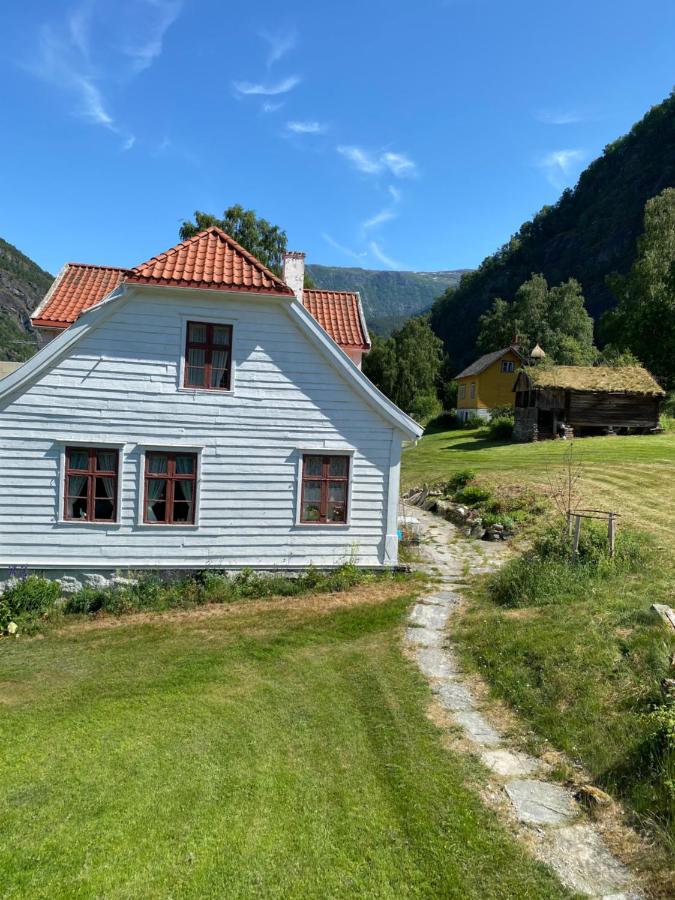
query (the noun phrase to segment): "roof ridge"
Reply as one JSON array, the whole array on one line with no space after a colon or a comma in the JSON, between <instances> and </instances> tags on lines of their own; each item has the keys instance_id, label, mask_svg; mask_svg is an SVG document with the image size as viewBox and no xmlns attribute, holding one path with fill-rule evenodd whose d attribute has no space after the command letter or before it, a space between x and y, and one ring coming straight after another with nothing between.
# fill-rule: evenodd
<instances>
[{"instance_id":1,"label":"roof ridge","mask_svg":"<svg viewBox=\"0 0 675 900\"><path fill-rule=\"evenodd\" d=\"M72 262L72 261L64 264L63 268L70 267L79 267L97 269L104 269L125 272L131 272L132 270L127 267L98 264L94 264L79 262Z\"/></svg>"},{"instance_id":2,"label":"roof ridge","mask_svg":"<svg viewBox=\"0 0 675 900\"><path fill-rule=\"evenodd\" d=\"M249 251L240 244L230 235L221 228L213 225L182 241L172 247L153 256L129 270L131 274L139 275L141 269L147 266L153 261L157 261L179 252L191 244L196 243L208 234L215 234L235 251L240 254L255 268L263 273L276 284L286 290L290 290L284 281L266 266Z\"/></svg>"}]
</instances>

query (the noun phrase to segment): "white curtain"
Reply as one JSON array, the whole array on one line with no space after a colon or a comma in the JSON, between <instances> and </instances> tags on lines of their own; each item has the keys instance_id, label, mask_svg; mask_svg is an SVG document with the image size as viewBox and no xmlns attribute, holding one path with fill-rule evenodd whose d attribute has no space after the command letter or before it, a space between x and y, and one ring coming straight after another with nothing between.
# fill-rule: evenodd
<instances>
[{"instance_id":1,"label":"white curtain","mask_svg":"<svg viewBox=\"0 0 675 900\"><path fill-rule=\"evenodd\" d=\"M76 500L83 498L83 491L87 482L87 476L70 475L68 489L68 517L74 518L74 505ZM83 516L81 512L80 517L86 517L86 509ZM84 497L87 496L85 491Z\"/></svg>"},{"instance_id":2,"label":"white curtain","mask_svg":"<svg viewBox=\"0 0 675 900\"><path fill-rule=\"evenodd\" d=\"M154 510L154 503L164 500L165 488L166 483L164 479L153 479L148 481L147 494L147 519L154 522L158 520Z\"/></svg>"}]
</instances>

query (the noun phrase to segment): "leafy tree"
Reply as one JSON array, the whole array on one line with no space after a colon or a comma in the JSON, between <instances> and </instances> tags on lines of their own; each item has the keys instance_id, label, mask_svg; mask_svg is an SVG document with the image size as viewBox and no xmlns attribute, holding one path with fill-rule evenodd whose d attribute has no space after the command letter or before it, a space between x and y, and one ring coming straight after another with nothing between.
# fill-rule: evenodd
<instances>
[{"instance_id":1,"label":"leafy tree","mask_svg":"<svg viewBox=\"0 0 675 900\"><path fill-rule=\"evenodd\" d=\"M222 219L198 210L194 212L194 221L183 221L180 230L180 240L185 240L210 227L219 227L233 238L260 261L278 275L281 275L284 255L287 249L287 233L263 218L257 216L254 210L246 210L238 204L225 209Z\"/></svg>"},{"instance_id":2,"label":"leafy tree","mask_svg":"<svg viewBox=\"0 0 675 900\"><path fill-rule=\"evenodd\" d=\"M441 407L438 397L438 390L443 359L442 343L434 334L426 317L411 319L387 339L375 338L371 351L364 359L363 368L366 375L403 410L420 421L426 421L439 412Z\"/></svg>"},{"instance_id":3,"label":"leafy tree","mask_svg":"<svg viewBox=\"0 0 675 900\"><path fill-rule=\"evenodd\" d=\"M512 303L497 297L489 311L480 317L477 346L480 352L485 353L510 344L516 336L519 342L530 349L538 342L552 362L567 365L589 365L596 359L597 353L593 343L593 321L586 311L580 284L572 279L551 288L542 274L534 274L519 287Z\"/></svg>"},{"instance_id":4,"label":"leafy tree","mask_svg":"<svg viewBox=\"0 0 675 900\"><path fill-rule=\"evenodd\" d=\"M618 307L606 316L603 324L613 344L620 350L628 350L639 357L649 369L669 387L675 387L675 188L667 188L645 204L644 232L637 242L637 255L632 267L626 275L613 275L608 278L608 284L618 300Z\"/></svg>"}]
</instances>

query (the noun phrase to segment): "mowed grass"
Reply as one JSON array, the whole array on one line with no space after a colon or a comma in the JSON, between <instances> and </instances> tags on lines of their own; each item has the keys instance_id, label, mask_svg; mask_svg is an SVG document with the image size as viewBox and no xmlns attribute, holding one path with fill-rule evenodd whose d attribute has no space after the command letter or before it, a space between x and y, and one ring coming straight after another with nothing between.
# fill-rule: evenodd
<instances>
[{"instance_id":1,"label":"mowed grass","mask_svg":"<svg viewBox=\"0 0 675 900\"><path fill-rule=\"evenodd\" d=\"M516 573L508 569L491 585L478 583L455 634L466 661L485 677L496 695L508 701L537 735L584 766L594 781L624 800L641 824L659 836L666 847L675 848L675 746L655 740L652 712L663 703L661 680L672 676L673 637L649 608L654 602L675 606L675 435L579 439L573 451L584 472L579 487L584 506L612 509L620 514L619 538L633 527L646 535L647 557L634 571L604 569L595 576L561 577L553 565L541 569L537 599L517 598L511 609L499 604L499 585ZM528 485L541 493L549 492L549 477L561 469L568 442L554 441L537 444L495 444L485 441L478 432L454 431L429 435L404 455L403 478L406 486L447 480L457 469L472 468L483 485Z\"/></svg>"},{"instance_id":2,"label":"mowed grass","mask_svg":"<svg viewBox=\"0 0 675 900\"><path fill-rule=\"evenodd\" d=\"M625 521L647 529L673 553L675 549L675 432L661 435L584 438L574 442L576 460L584 468L580 491L584 506L612 509L620 513ZM559 469L569 444L563 440L524 444L491 442L484 439L480 431L455 430L426 434L417 446L403 452L402 483L404 488L446 480L458 469L471 468L494 484L526 485L545 493L549 488L549 475Z\"/></svg>"},{"instance_id":3,"label":"mowed grass","mask_svg":"<svg viewBox=\"0 0 675 900\"><path fill-rule=\"evenodd\" d=\"M401 629L417 583L388 581L341 594L234 604L201 611L130 616L120 621L71 625L38 639L3 640L0 645L0 745L3 762L0 795L0 878L2 897L280 897L287 898L364 897L553 898L565 895L551 874L530 859L482 805L468 763L442 746L442 735L424 714L430 698L427 686L401 651Z\"/></svg>"}]
</instances>

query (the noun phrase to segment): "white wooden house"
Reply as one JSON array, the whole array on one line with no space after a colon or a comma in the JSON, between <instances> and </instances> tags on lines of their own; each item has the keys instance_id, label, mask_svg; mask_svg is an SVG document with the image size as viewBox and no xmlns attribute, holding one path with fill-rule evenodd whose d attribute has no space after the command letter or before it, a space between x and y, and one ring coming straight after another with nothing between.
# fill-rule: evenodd
<instances>
[{"instance_id":1,"label":"white wooden house","mask_svg":"<svg viewBox=\"0 0 675 900\"><path fill-rule=\"evenodd\" d=\"M422 429L378 391L359 369L360 357L370 346L358 294L303 291L304 256L290 254L283 282L222 231L212 228L131 270L69 264L62 271L32 318L44 344L36 356L0 382L0 567L23 566L48 573L107 573L123 569L335 566L352 557L367 566L391 566L397 562L397 518L401 442L419 437Z\"/></svg>"}]
</instances>

